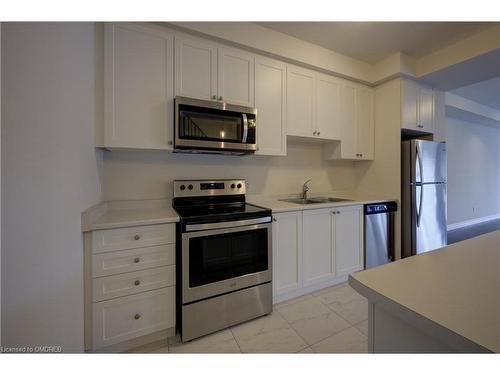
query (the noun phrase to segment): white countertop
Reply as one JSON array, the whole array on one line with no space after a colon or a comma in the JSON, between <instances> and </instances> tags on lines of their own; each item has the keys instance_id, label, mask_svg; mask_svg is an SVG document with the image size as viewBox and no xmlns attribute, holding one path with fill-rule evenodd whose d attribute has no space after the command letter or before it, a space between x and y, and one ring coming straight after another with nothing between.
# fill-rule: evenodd
<instances>
[{"instance_id":1,"label":"white countertop","mask_svg":"<svg viewBox=\"0 0 500 375\"><path fill-rule=\"evenodd\" d=\"M493 352L500 353L500 230L491 233L454 244L438 250L400 260L396 262L352 274L350 278L351 285L371 301L381 300L401 306Z\"/></svg>"},{"instance_id":2,"label":"white countertop","mask_svg":"<svg viewBox=\"0 0 500 375\"><path fill-rule=\"evenodd\" d=\"M171 206L171 200L143 200L139 201L120 201L104 202L90 208L82 214L82 231L87 231L125 227L170 223L178 222L179 218L176 212Z\"/></svg>"},{"instance_id":3,"label":"white countertop","mask_svg":"<svg viewBox=\"0 0 500 375\"><path fill-rule=\"evenodd\" d=\"M308 198L321 197L334 197L338 198L349 199L348 201L307 204L302 204L286 202L281 200L289 197L274 197L258 196L253 197L251 196L247 197L247 202L253 204L271 209L273 213L287 212L326 208L359 205L390 201L395 201L395 199L389 199L357 195L347 194L323 193L325 194L309 195Z\"/></svg>"},{"instance_id":4,"label":"white countertop","mask_svg":"<svg viewBox=\"0 0 500 375\"><path fill-rule=\"evenodd\" d=\"M104 202L90 208L82 213L82 231L87 231L125 227L169 223L178 222L179 218L176 212L171 206L171 199L163 200L112 201L108 202ZM291 196L247 196L247 202L252 204L271 209L273 213L277 213L291 211L297 211L355 205L360 205L370 203L387 201L389 199L375 199L372 197L348 195L329 194L327 193L320 196L326 196L351 199L348 201L323 203L303 205L292 203L284 202L279 199L288 198ZM321 195L312 195L309 197L316 197Z\"/></svg>"}]
</instances>

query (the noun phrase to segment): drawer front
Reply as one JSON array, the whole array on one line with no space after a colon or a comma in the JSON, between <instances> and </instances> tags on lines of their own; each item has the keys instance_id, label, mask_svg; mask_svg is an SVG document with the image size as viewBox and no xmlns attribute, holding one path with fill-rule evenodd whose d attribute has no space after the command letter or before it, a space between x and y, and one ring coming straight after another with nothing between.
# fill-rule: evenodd
<instances>
[{"instance_id":1,"label":"drawer front","mask_svg":"<svg viewBox=\"0 0 500 375\"><path fill-rule=\"evenodd\" d=\"M102 277L93 279L93 302L97 302L105 300L129 295L175 285L175 265L161 267L145 270L120 274L112 276Z\"/></svg>"},{"instance_id":2,"label":"drawer front","mask_svg":"<svg viewBox=\"0 0 500 375\"><path fill-rule=\"evenodd\" d=\"M139 226L135 227L101 230L94 231L92 234L92 252L95 254L120 250L175 243L175 224L158 224L160 225Z\"/></svg>"},{"instance_id":3,"label":"drawer front","mask_svg":"<svg viewBox=\"0 0 500 375\"><path fill-rule=\"evenodd\" d=\"M175 264L175 244L157 246L98 254L92 256L92 277L97 277L108 276L127 272L136 271L157 267L171 265Z\"/></svg>"},{"instance_id":4,"label":"drawer front","mask_svg":"<svg viewBox=\"0 0 500 375\"><path fill-rule=\"evenodd\" d=\"M175 327L175 287L168 287L162 289L114 299L93 304L93 349L97 349L165 329Z\"/></svg>"}]
</instances>

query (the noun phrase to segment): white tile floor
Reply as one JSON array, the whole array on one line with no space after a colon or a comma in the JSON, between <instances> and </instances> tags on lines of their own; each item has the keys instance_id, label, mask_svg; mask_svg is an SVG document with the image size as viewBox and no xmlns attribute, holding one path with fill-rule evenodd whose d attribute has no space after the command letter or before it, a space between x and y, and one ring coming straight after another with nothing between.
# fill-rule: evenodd
<instances>
[{"instance_id":1,"label":"white tile floor","mask_svg":"<svg viewBox=\"0 0 500 375\"><path fill-rule=\"evenodd\" d=\"M367 353L367 333L368 329L367 318L367 300L345 283L275 305L271 314L183 344L179 342L163 344L151 344L137 349L132 352L147 353L328 353Z\"/></svg>"}]
</instances>

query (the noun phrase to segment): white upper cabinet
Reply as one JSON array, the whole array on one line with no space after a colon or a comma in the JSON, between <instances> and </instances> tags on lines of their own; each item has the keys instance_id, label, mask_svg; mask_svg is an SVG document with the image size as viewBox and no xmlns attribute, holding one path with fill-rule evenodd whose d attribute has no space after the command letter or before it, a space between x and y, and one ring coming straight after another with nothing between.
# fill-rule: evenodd
<instances>
[{"instance_id":1,"label":"white upper cabinet","mask_svg":"<svg viewBox=\"0 0 500 375\"><path fill-rule=\"evenodd\" d=\"M175 37L175 92L176 96L183 96L207 100L215 100L217 97L217 47L208 42L201 40L181 37Z\"/></svg>"},{"instance_id":2,"label":"white upper cabinet","mask_svg":"<svg viewBox=\"0 0 500 375\"><path fill-rule=\"evenodd\" d=\"M345 83L342 87L341 98L342 107L341 122L341 158L349 159L353 159L357 158L358 152L358 147L357 143L361 135L358 136L357 117L356 90L357 90L356 86Z\"/></svg>"},{"instance_id":3,"label":"white upper cabinet","mask_svg":"<svg viewBox=\"0 0 500 375\"><path fill-rule=\"evenodd\" d=\"M324 145L324 157L328 160L338 159L357 160L374 160L374 92L372 88L358 84L345 81L341 84L340 97L341 108L340 113L340 142L335 142Z\"/></svg>"},{"instance_id":4,"label":"white upper cabinet","mask_svg":"<svg viewBox=\"0 0 500 375\"><path fill-rule=\"evenodd\" d=\"M402 128L417 130L418 120L418 103L419 89L417 85L412 81L406 80L402 80Z\"/></svg>"},{"instance_id":5,"label":"white upper cabinet","mask_svg":"<svg viewBox=\"0 0 500 375\"><path fill-rule=\"evenodd\" d=\"M327 140L339 140L341 131L340 126L340 80L330 76L318 73L316 76L316 127L315 125L316 134L319 138Z\"/></svg>"},{"instance_id":6,"label":"white upper cabinet","mask_svg":"<svg viewBox=\"0 0 500 375\"><path fill-rule=\"evenodd\" d=\"M207 100L215 100L245 106L254 107L254 55L238 49L220 47L207 41L191 38L175 37L175 95Z\"/></svg>"},{"instance_id":7,"label":"white upper cabinet","mask_svg":"<svg viewBox=\"0 0 500 375\"><path fill-rule=\"evenodd\" d=\"M289 65L287 69L287 135L303 137L312 137L316 135L315 124L315 75L313 71Z\"/></svg>"},{"instance_id":8,"label":"white upper cabinet","mask_svg":"<svg viewBox=\"0 0 500 375\"><path fill-rule=\"evenodd\" d=\"M419 124L422 128L421 129L426 132L430 133L434 133L434 94L433 90L426 88L422 87L419 92L419 109L418 113L419 117Z\"/></svg>"},{"instance_id":9,"label":"white upper cabinet","mask_svg":"<svg viewBox=\"0 0 500 375\"><path fill-rule=\"evenodd\" d=\"M357 92L357 99L356 103L357 107L357 148L358 158L365 160L374 160L374 154L374 93L372 88L358 87Z\"/></svg>"},{"instance_id":10,"label":"white upper cabinet","mask_svg":"<svg viewBox=\"0 0 500 375\"><path fill-rule=\"evenodd\" d=\"M260 155L286 155L286 64L278 61L262 57L256 57L255 62L255 105L257 109L257 138L258 150L256 153Z\"/></svg>"},{"instance_id":11,"label":"white upper cabinet","mask_svg":"<svg viewBox=\"0 0 500 375\"><path fill-rule=\"evenodd\" d=\"M340 122L340 95L341 81L334 77L301 68L289 64L287 76L287 135L325 140L339 140L341 135Z\"/></svg>"},{"instance_id":12,"label":"white upper cabinet","mask_svg":"<svg viewBox=\"0 0 500 375\"><path fill-rule=\"evenodd\" d=\"M349 206L337 208L333 217L334 223L334 245L336 274L339 276L343 275L347 275L353 272L363 269L364 265L363 226L363 206Z\"/></svg>"},{"instance_id":13,"label":"white upper cabinet","mask_svg":"<svg viewBox=\"0 0 500 375\"><path fill-rule=\"evenodd\" d=\"M402 129L414 130L429 133L434 133L434 94L433 90L416 83L410 80L404 79L401 81L402 103L401 111L402 125Z\"/></svg>"},{"instance_id":14,"label":"white upper cabinet","mask_svg":"<svg viewBox=\"0 0 500 375\"><path fill-rule=\"evenodd\" d=\"M251 107L254 107L254 55L237 49L218 48L218 100L234 104Z\"/></svg>"},{"instance_id":15,"label":"white upper cabinet","mask_svg":"<svg viewBox=\"0 0 500 375\"><path fill-rule=\"evenodd\" d=\"M104 138L102 146L112 148L131 148L172 150L173 96L173 36L160 30L152 28L146 28L136 25L116 23L105 24L104 31Z\"/></svg>"}]
</instances>

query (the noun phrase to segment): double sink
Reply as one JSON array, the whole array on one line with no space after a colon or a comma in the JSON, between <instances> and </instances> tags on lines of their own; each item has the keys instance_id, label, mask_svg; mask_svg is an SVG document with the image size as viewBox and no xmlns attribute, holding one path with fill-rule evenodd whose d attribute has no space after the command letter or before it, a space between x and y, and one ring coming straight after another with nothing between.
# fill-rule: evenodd
<instances>
[{"instance_id":1,"label":"double sink","mask_svg":"<svg viewBox=\"0 0 500 375\"><path fill-rule=\"evenodd\" d=\"M342 202L346 202L351 201L353 200L348 199L329 197L313 197L311 198L296 198L282 199L279 201L304 205L313 204L329 203Z\"/></svg>"}]
</instances>

